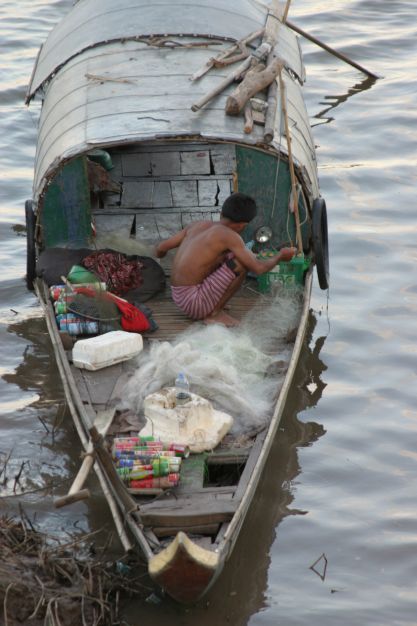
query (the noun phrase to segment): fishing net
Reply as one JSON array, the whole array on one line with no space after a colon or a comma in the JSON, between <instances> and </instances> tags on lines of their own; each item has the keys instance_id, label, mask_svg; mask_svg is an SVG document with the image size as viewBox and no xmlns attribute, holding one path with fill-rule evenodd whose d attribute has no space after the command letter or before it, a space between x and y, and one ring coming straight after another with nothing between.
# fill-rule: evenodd
<instances>
[{"instance_id":1,"label":"fishing net","mask_svg":"<svg viewBox=\"0 0 417 626\"><path fill-rule=\"evenodd\" d=\"M149 349L139 356L137 369L125 387L121 409L130 409L140 414L145 396L167 386L172 386L179 371L183 371L189 380L192 391L210 400L216 408L230 413L234 418L233 432L236 436L256 432L266 424L283 381L292 353L292 346L288 342L288 334L297 327L300 314L300 297L296 290L292 291L281 290L268 304L266 298L246 317L238 328L229 328L219 325L195 325L188 331L178 336L175 342L153 342Z\"/></svg>"}]
</instances>

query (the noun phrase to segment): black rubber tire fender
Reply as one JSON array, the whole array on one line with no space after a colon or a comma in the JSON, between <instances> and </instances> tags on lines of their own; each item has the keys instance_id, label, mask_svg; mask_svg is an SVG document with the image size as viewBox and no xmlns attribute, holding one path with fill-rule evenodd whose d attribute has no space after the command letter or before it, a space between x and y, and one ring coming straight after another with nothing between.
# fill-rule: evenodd
<instances>
[{"instance_id":1,"label":"black rubber tire fender","mask_svg":"<svg viewBox=\"0 0 417 626\"><path fill-rule=\"evenodd\" d=\"M29 290L33 291L34 287L33 283L36 277L36 246L35 239L36 217L34 213L31 200L27 200L25 203L26 236L27 247L26 248L26 285Z\"/></svg>"},{"instance_id":2,"label":"black rubber tire fender","mask_svg":"<svg viewBox=\"0 0 417 626\"><path fill-rule=\"evenodd\" d=\"M312 229L313 245L317 274L320 288L325 291L329 286L329 262L328 239L328 235L327 212L325 200L320 197L313 200L312 213Z\"/></svg>"}]
</instances>

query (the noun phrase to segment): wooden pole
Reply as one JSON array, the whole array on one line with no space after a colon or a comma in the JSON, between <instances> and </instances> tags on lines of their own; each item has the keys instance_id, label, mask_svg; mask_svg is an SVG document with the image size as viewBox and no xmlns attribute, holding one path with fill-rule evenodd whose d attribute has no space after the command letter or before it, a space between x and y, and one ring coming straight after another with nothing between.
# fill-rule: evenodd
<instances>
[{"instance_id":1,"label":"wooden pole","mask_svg":"<svg viewBox=\"0 0 417 626\"><path fill-rule=\"evenodd\" d=\"M253 128L253 124L254 124L252 107L250 102L251 101L247 102L244 108L244 117L245 121L244 126L244 131L246 134L250 134L252 132Z\"/></svg>"},{"instance_id":2,"label":"wooden pole","mask_svg":"<svg viewBox=\"0 0 417 626\"><path fill-rule=\"evenodd\" d=\"M271 143L274 137L274 131L277 103L277 83L275 78L268 89L267 104L267 109L265 118L264 135L264 141L267 143Z\"/></svg>"},{"instance_id":3,"label":"wooden pole","mask_svg":"<svg viewBox=\"0 0 417 626\"><path fill-rule=\"evenodd\" d=\"M95 462L95 455L91 439L88 443L87 451L82 463L67 495L60 498L54 501L55 508L60 508L81 499L87 499L90 495L87 489L83 489L84 484ZM93 423L96 427L101 435L105 436L112 423L116 409L112 408L109 410L98 411Z\"/></svg>"},{"instance_id":4,"label":"wooden pole","mask_svg":"<svg viewBox=\"0 0 417 626\"><path fill-rule=\"evenodd\" d=\"M280 0L272 0L268 12L265 25L265 31L263 39L263 43L269 43L272 47L276 44L279 28L281 24L282 20L280 6Z\"/></svg>"},{"instance_id":5,"label":"wooden pole","mask_svg":"<svg viewBox=\"0 0 417 626\"><path fill-rule=\"evenodd\" d=\"M287 0L286 6L283 14L282 21L284 24L287 20L287 18L291 3L291 0Z\"/></svg>"},{"instance_id":6,"label":"wooden pole","mask_svg":"<svg viewBox=\"0 0 417 626\"><path fill-rule=\"evenodd\" d=\"M274 137L274 132L277 103L277 84L275 78L268 87L267 100L267 109L265 117L264 134L264 139L265 143L271 143ZM281 17L280 13L281 9L280 8L279 2L273 2L270 7L267 22L269 19L270 26L270 30L273 26L274 30L271 52L268 57L268 65L273 61L274 55L274 46L277 40L280 26L284 19L285 12ZM287 2L286 10L289 9L289 3Z\"/></svg>"},{"instance_id":7,"label":"wooden pole","mask_svg":"<svg viewBox=\"0 0 417 626\"><path fill-rule=\"evenodd\" d=\"M359 70L370 77L376 79L380 78L378 75L368 70L362 66L348 58L347 56L337 51L326 44L295 25L292 22L286 21L287 26L302 36L343 61Z\"/></svg>"},{"instance_id":8,"label":"wooden pole","mask_svg":"<svg viewBox=\"0 0 417 626\"><path fill-rule=\"evenodd\" d=\"M282 70L279 71L279 80L281 100L281 105L284 118L286 138L287 139L288 155L292 189L293 205L294 214L296 226L296 231L298 254L303 254L301 229L299 216L298 203L298 196L294 165L291 144L291 138L288 119L285 84L282 75Z\"/></svg>"}]
</instances>

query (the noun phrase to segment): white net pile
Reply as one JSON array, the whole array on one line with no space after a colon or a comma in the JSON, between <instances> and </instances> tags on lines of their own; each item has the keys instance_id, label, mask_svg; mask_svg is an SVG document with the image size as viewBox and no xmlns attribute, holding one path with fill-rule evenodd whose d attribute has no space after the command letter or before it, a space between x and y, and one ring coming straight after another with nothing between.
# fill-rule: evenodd
<instances>
[{"instance_id":1,"label":"white net pile","mask_svg":"<svg viewBox=\"0 0 417 626\"><path fill-rule=\"evenodd\" d=\"M234 418L233 434L238 435L261 428L269 417L288 365L293 345L286 342L286 337L298 324L300 312L300 295L283 289L274 299L265 301L249 313L238 328L228 328L218 325L195 325L189 330L178 336L175 342L154 342L148 351L143 352L138 359L138 367L124 389L122 409L130 409L139 414L145 397L165 386L173 386L176 377L180 371L184 372L190 383L190 390L210 400L215 407L231 414ZM271 352L271 346L277 346Z\"/></svg>"}]
</instances>

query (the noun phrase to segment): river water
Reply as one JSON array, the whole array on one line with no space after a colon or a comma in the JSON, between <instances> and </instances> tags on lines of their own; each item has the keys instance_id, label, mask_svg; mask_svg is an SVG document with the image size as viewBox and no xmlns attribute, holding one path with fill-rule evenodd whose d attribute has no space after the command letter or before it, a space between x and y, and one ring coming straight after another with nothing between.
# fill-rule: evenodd
<instances>
[{"instance_id":1,"label":"river water","mask_svg":"<svg viewBox=\"0 0 417 626\"><path fill-rule=\"evenodd\" d=\"M289 19L382 77L374 81L310 43L302 41L307 72L305 94L318 150L320 185L328 207L331 262L331 285L328 294L314 287L309 333L287 408L259 493L229 564L212 593L196 607L185 609L147 593L128 607L127 618L131 626L199 625L304 626L415 626L417 622L417 299L416 200L417 166L417 6L414 0L320 0L294 0ZM80 503L62 511L53 509L53 495L64 493L77 467L77 439L69 420L46 331L35 297L25 289L24 200L30 198L37 116L23 105L25 91L38 48L53 25L72 7L70 0L3 0L0 6L0 130L2 138L0 145L0 461L0 511L12 514L20 503L41 528L56 534L113 528L106 506L97 488L88 505Z\"/></svg>"}]
</instances>

